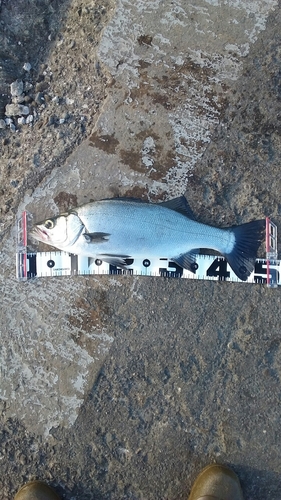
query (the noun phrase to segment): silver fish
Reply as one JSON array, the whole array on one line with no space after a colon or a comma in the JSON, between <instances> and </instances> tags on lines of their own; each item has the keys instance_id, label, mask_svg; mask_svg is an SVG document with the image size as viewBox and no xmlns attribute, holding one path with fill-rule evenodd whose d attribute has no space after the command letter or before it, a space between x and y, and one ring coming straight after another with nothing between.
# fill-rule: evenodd
<instances>
[{"instance_id":1,"label":"silver fish","mask_svg":"<svg viewBox=\"0 0 281 500\"><path fill-rule=\"evenodd\" d=\"M245 281L253 270L257 251L263 237L265 225L264 220L253 221L239 226L222 229L206 225L193 220L189 206L184 196L160 204L146 203L128 198L108 199L89 203L70 211L48 219L36 225L30 234L33 238L67 252L99 259L106 262L125 268L129 265L129 259L146 257L167 258L176 263L180 266L194 272L195 255L201 248L214 250L225 256L231 267L239 279Z\"/></svg>"}]
</instances>

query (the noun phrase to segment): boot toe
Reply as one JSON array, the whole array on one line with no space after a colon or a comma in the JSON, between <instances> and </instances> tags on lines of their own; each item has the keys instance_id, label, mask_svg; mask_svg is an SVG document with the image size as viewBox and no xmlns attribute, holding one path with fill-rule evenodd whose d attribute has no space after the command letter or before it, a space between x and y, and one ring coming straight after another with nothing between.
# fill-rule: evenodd
<instances>
[{"instance_id":1,"label":"boot toe","mask_svg":"<svg viewBox=\"0 0 281 500\"><path fill-rule=\"evenodd\" d=\"M40 481L31 481L26 484L19 490L14 499L15 500L60 500L60 498L54 490L49 486L45 483Z\"/></svg>"},{"instance_id":2,"label":"boot toe","mask_svg":"<svg viewBox=\"0 0 281 500\"><path fill-rule=\"evenodd\" d=\"M228 467L216 464L212 464L204 468L196 479L192 489L188 500L243 500L243 496L239 479L235 473Z\"/></svg>"}]
</instances>

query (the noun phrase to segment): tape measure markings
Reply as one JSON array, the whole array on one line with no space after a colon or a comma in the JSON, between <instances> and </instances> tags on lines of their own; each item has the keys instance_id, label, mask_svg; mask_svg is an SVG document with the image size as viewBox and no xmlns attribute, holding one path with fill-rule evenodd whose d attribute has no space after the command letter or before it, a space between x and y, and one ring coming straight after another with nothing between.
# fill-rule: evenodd
<instances>
[{"instance_id":1,"label":"tape measure markings","mask_svg":"<svg viewBox=\"0 0 281 500\"><path fill-rule=\"evenodd\" d=\"M27 279L38 277L70 276L85 275L101 275L106 274L144 276L152 276L173 277L206 280L241 282L234 273L226 260L222 256L200 255L196 255L196 269L194 273L187 271L168 259L134 259L131 265L126 269L122 269L96 259L90 259L86 257L74 255L62 252L38 252L38 253L26 253L26 272L23 268L18 275L18 279ZM255 269L246 282L251 283L267 283L268 277L268 259L257 259L255 265ZM269 278L271 284L281 285L281 261L277 260L275 261L270 261L270 271Z\"/></svg>"}]
</instances>

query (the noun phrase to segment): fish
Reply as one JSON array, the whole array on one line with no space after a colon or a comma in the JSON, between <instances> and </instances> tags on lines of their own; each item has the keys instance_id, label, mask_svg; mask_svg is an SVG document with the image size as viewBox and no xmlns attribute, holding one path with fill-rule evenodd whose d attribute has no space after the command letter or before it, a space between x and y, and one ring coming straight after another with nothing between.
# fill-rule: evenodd
<instances>
[{"instance_id":1,"label":"fish","mask_svg":"<svg viewBox=\"0 0 281 500\"><path fill-rule=\"evenodd\" d=\"M129 198L114 198L91 202L48 219L35 225L30 234L32 238L66 252L100 260L125 269L138 257L165 258L194 273L196 268L195 255L202 249L208 249L216 251L226 258L231 268L240 280L245 282L254 269L258 249L264 237L265 227L265 220L256 220L232 227L222 228L207 225L195 220L185 196L180 197L160 203L151 203Z\"/></svg>"}]
</instances>

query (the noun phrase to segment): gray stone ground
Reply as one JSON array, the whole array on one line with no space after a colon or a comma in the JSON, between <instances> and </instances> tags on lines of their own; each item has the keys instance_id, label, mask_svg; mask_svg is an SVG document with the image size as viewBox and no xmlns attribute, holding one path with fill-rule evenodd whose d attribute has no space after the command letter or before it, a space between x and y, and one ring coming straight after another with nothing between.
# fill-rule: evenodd
<instances>
[{"instance_id":1,"label":"gray stone ground","mask_svg":"<svg viewBox=\"0 0 281 500\"><path fill-rule=\"evenodd\" d=\"M24 81L24 102L29 108L30 124L18 123L18 117L12 115L12 124L0 129L1 159L0 169L1 183L1 370L0 499L12 499L19 486L29 479L46 479L64 499L186 499L192 483L201 468L210 462L227 463L239 474L246 499L280 499L280 401L281 391L280 290L250 284L202 282L145 277L108 277L40 279L20 284L15 278L15 216L25 208L38 219L87 201L117 195L136 196L155 201L185 193L198 219L221 227L268 215L280 223L280 159L281 79L280 3L272 0L232 1L104 1L27 2L12 0L0 1L1 71L1 116L5 120L5 105L12 102L8 86L16 79ZM31 70L22 69L29 61Z\"/></svg>"}]
</instances>

